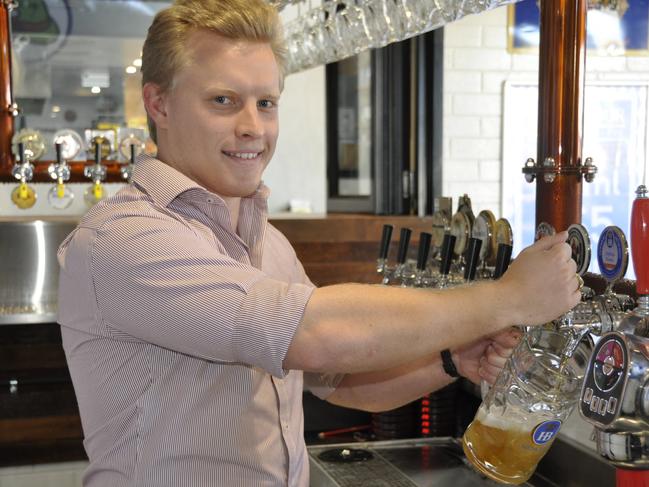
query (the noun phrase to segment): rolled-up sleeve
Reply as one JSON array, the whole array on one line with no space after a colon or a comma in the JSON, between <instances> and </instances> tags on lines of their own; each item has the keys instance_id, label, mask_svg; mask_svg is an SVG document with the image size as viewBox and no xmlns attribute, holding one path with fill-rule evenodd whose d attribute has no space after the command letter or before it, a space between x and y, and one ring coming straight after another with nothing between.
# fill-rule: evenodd
<instances>
[{"instance_id":1,"label":"rolled-up sleeve","mask_svg":"<svg viewBox=\"0 0 649 487\"><path fill-rule=\"evenodd\" d=\"M169 218L152 216L120 218L105 223L97 232L91 250L92 274L99 316L117 339L143 341L211 361L243 363L262 368L274 376L281 377L285 375L282 364L292 339L300 323L313 288L307 284L282 282L271 278L257 268L238 261L221 252L207 239L182 222Z\"/></svg>"}]
</instances>

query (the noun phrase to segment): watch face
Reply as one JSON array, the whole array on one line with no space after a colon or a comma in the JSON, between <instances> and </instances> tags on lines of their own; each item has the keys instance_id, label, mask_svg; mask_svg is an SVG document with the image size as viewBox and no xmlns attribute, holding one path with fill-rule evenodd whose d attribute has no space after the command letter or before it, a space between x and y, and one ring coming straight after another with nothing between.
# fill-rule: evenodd
<instances>
[{"instance_id":1,"label":"watch face","mask_svg":"<svg viewBox=\"0 0 649 487\"><path fill-rule=\"evenodd\" d=\"M508 220L504 218L501 218L495 222L495 235L496 247L501 244L513 245L513 232L510 224Z\"/></svg>"},{"instance_id":2,"label":"watch face","mask_svg":"<svg viewBox=\"0 0 649 487\"><path fill-rule=\"evenodd\" d=\"M581 224L573 224L568 229L568 237L567 242L570 246L572 251L572 257L577 265L577 273L582 276L587 270L590 265L591 256L590 239L586 230Z\"/></svg>"},{"instance_id":3,"label":"watch face","mask_svg":"<svg viewBox=\"0 0 649 487\"><path fill-rule=\"evenodd\" d=\"M12 150L14 155L19 156L19 151L18 144L22 143L25 151L25 158L30 161L38 160L45 152L45 143L42 134L38 131L30 129L22 129L15 134L12 139Z\"/></svg>"},{"instance_id":4,"label":"watch face","mask_svg":"<svg viewBox=\"0 0 649 487\"><path fill-rule=\"evenodd\" d=\"M597 255L598 265L602 276L609 282L614 282L624 277L628 264L628 244L625 236L622 230L616 226L609 226L604 229L601 234L598 242Z\"/></svg>"},{"instance_id":5,"label":"watch face","mask_svg":"<svg viewBox=\"0 0 649 487\"><path fill-rule=\"evenodd\" d=\"M535 241L541 239L542 237L554 235L557 233L553 226L546 222L542 222L538 225L535 236Z\"/></svg>"},{"instance_id":6,"label":"watch face","mask_svg":"<svg viewBox=\"0 0 649 487\"><path fill-rule=\"evenodd\" d=\"M471 230L471 224L466 214L462 212L457 212L453 217L451 221L451 227L450 232L456 239L454 254L458 256L463 255L466 249Z\"/></svg>"},{"instance_id":7,"label":"watch face","mask_svg":"<svg viewBox=\"0 0 649 487\"><path fill-rule=\"evenodd\" d=\"M481 261L491 261L495 256L496 251L495 230L495 218L492 212L488 210L482 210L475 219L472 231L472 237L480 239L482 243L479 257Z\"/></svg>"},{"instance_id":8,"label":"watch face","mask_svg":"<svg viewBox=\"0 0 649 487\"><path fill-rule=\"evenodd\" d=\"M431 245L434 247L441 248L443 241L444 235L450 231L450 219L448 215L445 211L437 211L432 215Z\"/></svg>"},{"instance_id":9,"label":"watch face","mask_svg":"<svg viewBox=\"0 0 649 487\"><path fill-rule=\"evenodd\" d=\"M67 129L63 129L55 133L53 137L53 142L55 145L58 143L62 144L61 150L63 159L67 161L75 158L83 149L83 141L80 135L73 130Z\"/></svg>"}]
</instances>

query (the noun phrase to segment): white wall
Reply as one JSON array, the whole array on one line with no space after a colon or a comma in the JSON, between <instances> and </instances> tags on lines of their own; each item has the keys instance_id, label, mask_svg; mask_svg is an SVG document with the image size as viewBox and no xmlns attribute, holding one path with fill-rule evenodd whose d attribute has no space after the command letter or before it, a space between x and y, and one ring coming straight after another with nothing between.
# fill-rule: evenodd
<instances>
[{"instance_id":1,"label":"white wall","mask_svg":"<svg viewBox=\"0 0 649 487\"><path fill-rule=\"evenodd\" d=\"M275 154L264 176L264 180L271 190L269 209L273 214L287 210L290 199L309 200L314 213L326 213L325 105L325 68L321 66L303 72L290 75L286 78L284 91L280 100L280 134Z\"/></svg>"}]
</instances>

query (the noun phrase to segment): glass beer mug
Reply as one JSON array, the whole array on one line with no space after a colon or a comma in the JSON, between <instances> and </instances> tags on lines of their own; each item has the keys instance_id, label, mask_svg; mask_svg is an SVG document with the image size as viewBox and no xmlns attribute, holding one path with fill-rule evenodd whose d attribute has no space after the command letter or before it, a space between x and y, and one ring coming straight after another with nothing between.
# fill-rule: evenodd
<instances>
[{"instance_id":1,"label":"glass beer mug","mask_svg":"<svg viewBox=\"0 0 649 487\"><path fill-rule=\"evenodd\" d=\"M528 329L488 393L463 437L463 448L467 458L480 472L493 479L504 483L521 484L528 480L534 472L538 463L551 446L561 426L577 403L588 357L587 347L579 345L585 331L576 329L565 323L554 322Z\"/></svg>"}]
</instances>

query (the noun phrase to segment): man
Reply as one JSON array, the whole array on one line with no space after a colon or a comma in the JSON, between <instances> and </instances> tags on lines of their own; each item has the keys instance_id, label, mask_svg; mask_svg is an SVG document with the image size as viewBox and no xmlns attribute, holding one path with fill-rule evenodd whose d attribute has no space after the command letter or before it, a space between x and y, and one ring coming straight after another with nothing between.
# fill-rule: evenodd
<instances>
[{"instance_id":1,"label":"man","mask_svg":"<svg viewBox=\"0 0 649 487\"><path fill-rule=\"evenodd\" d=\"M66 353L79 404L90 464L83 481L86 486L308 486L308 461L304 444L302 406L303 370L313 391L332 403L374 411L397 407L455 380L443 368L440 350L452 350L445 367L473 380L494 379L518 338L511 325L543 323L570 309L579 299L575 267L563 234L543 240L521 253L500 281L440 292L348 284L314 289L286 239L266 221L267 190L260 178L274 151L278 132L277 108L283 81L284 54L277 14L261 0L187 0L157 14L143 48L143 98L158 149L157 157L139 158L131 185L92 209L59 249L61 272L59 318Z\"/></svg>"}]
</instances>

